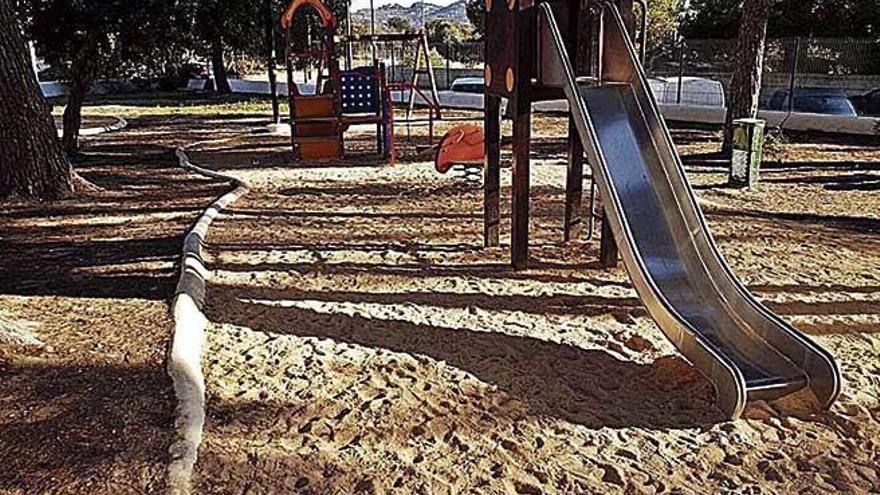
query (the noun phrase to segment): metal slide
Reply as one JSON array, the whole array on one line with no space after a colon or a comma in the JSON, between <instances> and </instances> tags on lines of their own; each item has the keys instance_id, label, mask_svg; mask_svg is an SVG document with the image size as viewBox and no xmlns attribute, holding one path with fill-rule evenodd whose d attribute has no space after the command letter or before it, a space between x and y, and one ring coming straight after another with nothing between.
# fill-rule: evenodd
<instances>
[{"instance_id":1,"label":"metal slide","mask_svg":"<svg viewBox=\"0 0 880 495\"><path fill-rule=\"evenodd\" d=\"M551 57L549 73L555 73L566 94L578 130L606 206L609 221L625 265L638 294L654 321L675 345L715 386L718 406L731 418L739 417L747 401L758 399L772 400L793 394L813 402L815 407L828 408L840 391L840 372L831 356L758 302L733 275L714 244L667 129L656 104L617 7L609 2L603 5L601 76L590 81L576 80L550 4L542 3L540 7L542 36L542 57Z\"/></svg>"}]
</instances>

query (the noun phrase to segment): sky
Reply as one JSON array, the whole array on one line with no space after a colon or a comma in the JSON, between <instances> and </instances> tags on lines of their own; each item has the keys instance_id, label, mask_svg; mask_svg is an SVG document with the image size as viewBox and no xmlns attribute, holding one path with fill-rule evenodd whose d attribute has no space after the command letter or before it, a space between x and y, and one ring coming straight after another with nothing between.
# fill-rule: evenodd
<instances>
[{"instance_id":1,"label":"sky","mask_svg":"<svg viewBox=\"0 0 880 495\"><path fill-rule=\"evenodd\" d=\"M414 3L417 3L417 0L374 0L374 4L376 8L386 5L395 3L404 6L408 6ZM369 8L369 0L352 0L352 10L355 11L366 8ZM457 0L425 0L431 3L444 6L453 3Z\"/></svg>"}]
</instances>

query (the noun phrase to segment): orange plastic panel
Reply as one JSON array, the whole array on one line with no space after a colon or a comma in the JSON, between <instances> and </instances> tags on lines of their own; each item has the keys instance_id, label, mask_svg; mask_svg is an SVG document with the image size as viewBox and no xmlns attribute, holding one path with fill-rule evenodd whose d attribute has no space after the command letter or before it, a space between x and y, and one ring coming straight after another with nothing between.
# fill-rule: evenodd
<instances>
[{"instance_id":1,"label":"orange plastic panel","mask_svg":"<svg viewBox=\"0 0 880 495\"><path fill-rule=\"evenodd\" d=\"M483 163L485 155L484 150L484 134L482 126L471 124L465 124L454 127L444 135L439 144L435 158L435 169L441 173L446 173L455 163Z\"/></svg>"},{"instance_id":2,"label":"orange plastic panel","mask_svg":"<svg viewBox=\"0 0 880 495\"><path fill-rule=\"evenodd\" d=\"M343 146L342 139L334 138L323 140L319 140L297 141L297 148L298 156L300 160L332 160L342 158Z\"/></svg>"},{"instance_id":3,"label":"orange plastic panel","mask_svg":"<svg viewBox=\"0 0 880 495\"><path fill-rule=\"evenodd\" d=\"M312 7L316 12L320 18L324 28L336 28L337 24L336 18L330 9L319 0L293 0L284 11L281 17L281 25L285 30L291 26L295 12L300 8L304 6Z\"/></svg>"}]
</instances>

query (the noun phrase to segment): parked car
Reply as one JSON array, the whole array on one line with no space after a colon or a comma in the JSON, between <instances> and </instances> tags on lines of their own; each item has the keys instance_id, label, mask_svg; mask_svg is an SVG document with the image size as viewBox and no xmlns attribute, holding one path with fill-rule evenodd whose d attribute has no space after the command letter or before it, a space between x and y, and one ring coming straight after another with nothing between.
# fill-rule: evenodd
<instances>
[{"instance_id":1,"label":"parked car","mask_svg":"<svg viewBox=\"0 0 880 495\"><path fill-rule=\"evenodd\" d=\"M794 92L792 110L797 112L847 116L858 116L852 103L848 98L845 91L836 89L820 88L797 88ZM765 104L765 108L770 110L785 111L789 110L789 90L776 90Z\"/></svg>"},{"instance_id":2,"label":"parked car","mask_svg":"<svg viewBox=\"0 0 880 495\"><path fill-rule=\"evenodd\" d=\"M485 82L483 77L464 77L462 78L458 78L453 81L450 87L450 91L457 92L477 94L483 94L485 89Z\"/></svg>"},{"instance_id":3,"label":"parked car","mask_svg":"<svg viewBox=\"0 0 880 495\"><path fill-rule=\"evenodd\" d=\"M850 97L851 102L859 113L863 115L871 115L875 116L880 115L880 87L862 95Z\"/></svg>"},{"instance_id":4,"label":"parked car","mask_svg":"<svg viewBox=\"0 0 880 495\"><path fill-rule=\"evenodd\" d=\"M658 103L671 105L678 104L684 105L725 107L725 97L722 83L712 79L702 77L686 76L679 81L679 77L654 77L649 79L649 85ZM679 84L681 88L680 99L679 101Z\"/></svg>"}]
</instances>

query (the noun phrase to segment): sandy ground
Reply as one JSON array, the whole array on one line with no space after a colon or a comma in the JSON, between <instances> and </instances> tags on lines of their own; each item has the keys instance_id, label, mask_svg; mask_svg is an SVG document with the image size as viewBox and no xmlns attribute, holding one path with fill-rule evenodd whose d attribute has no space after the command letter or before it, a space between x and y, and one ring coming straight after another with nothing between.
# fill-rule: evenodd
<instances>
[{"instance_id":1,"label":"sandy ground","mask_svg":"<svg viewBox=\"0 0 880 495\"><path fill-rule=\"evenodd\" d=\"M0 205L0 314L17 321L25 321L46 345L40 350L0 347L0 494L131 494L164 493L169 444L172 440L175 403L170 381L163 367L172 324L166 301L173 295L183 235L204 208L228 187L180 170L172 148L193 140L216 137L216 124L204 119L133 117L127 130L83 140L83 154L76 158L75 169L100 189L52 203L6 202ZM223 132L237 133L248 126L229 122Z\"/></svg>"},{"instance_id":2,"label":"sandy ground","mask_svg":"<svg viewBox=\"0 0 880 495\"><path fill-rule=\"evenodd\" d=\"M563 120L539 118L533 171L531 268L517 273L508 268L507 237L498 249L481 249L481 192L451 175L441 176L417 157L387 167L364 155L349 159L346 167L292 165L282 138L251 137L204 149L192 159L248 180L256 189L219 218L210 232L209 332L205 360L209 398L208 422L196 474L200 493L481 493L703 493L880 493L880 182L880 153L875 143L777 145L769 151L762 188L751 192L727 189L725 171L712 161L717 135L704 131L675 131L715 237L732 268L769 307L812 337L836 356L844 375L843 394L831 411L806 418L785 416L763 404L755 404L739 422L724 421L714 408L712 386L681 357L648 318L622 269L599 269L596 239L561 243L564 143L549 136L565 128Z\"/></svg>"}]
</instances>

